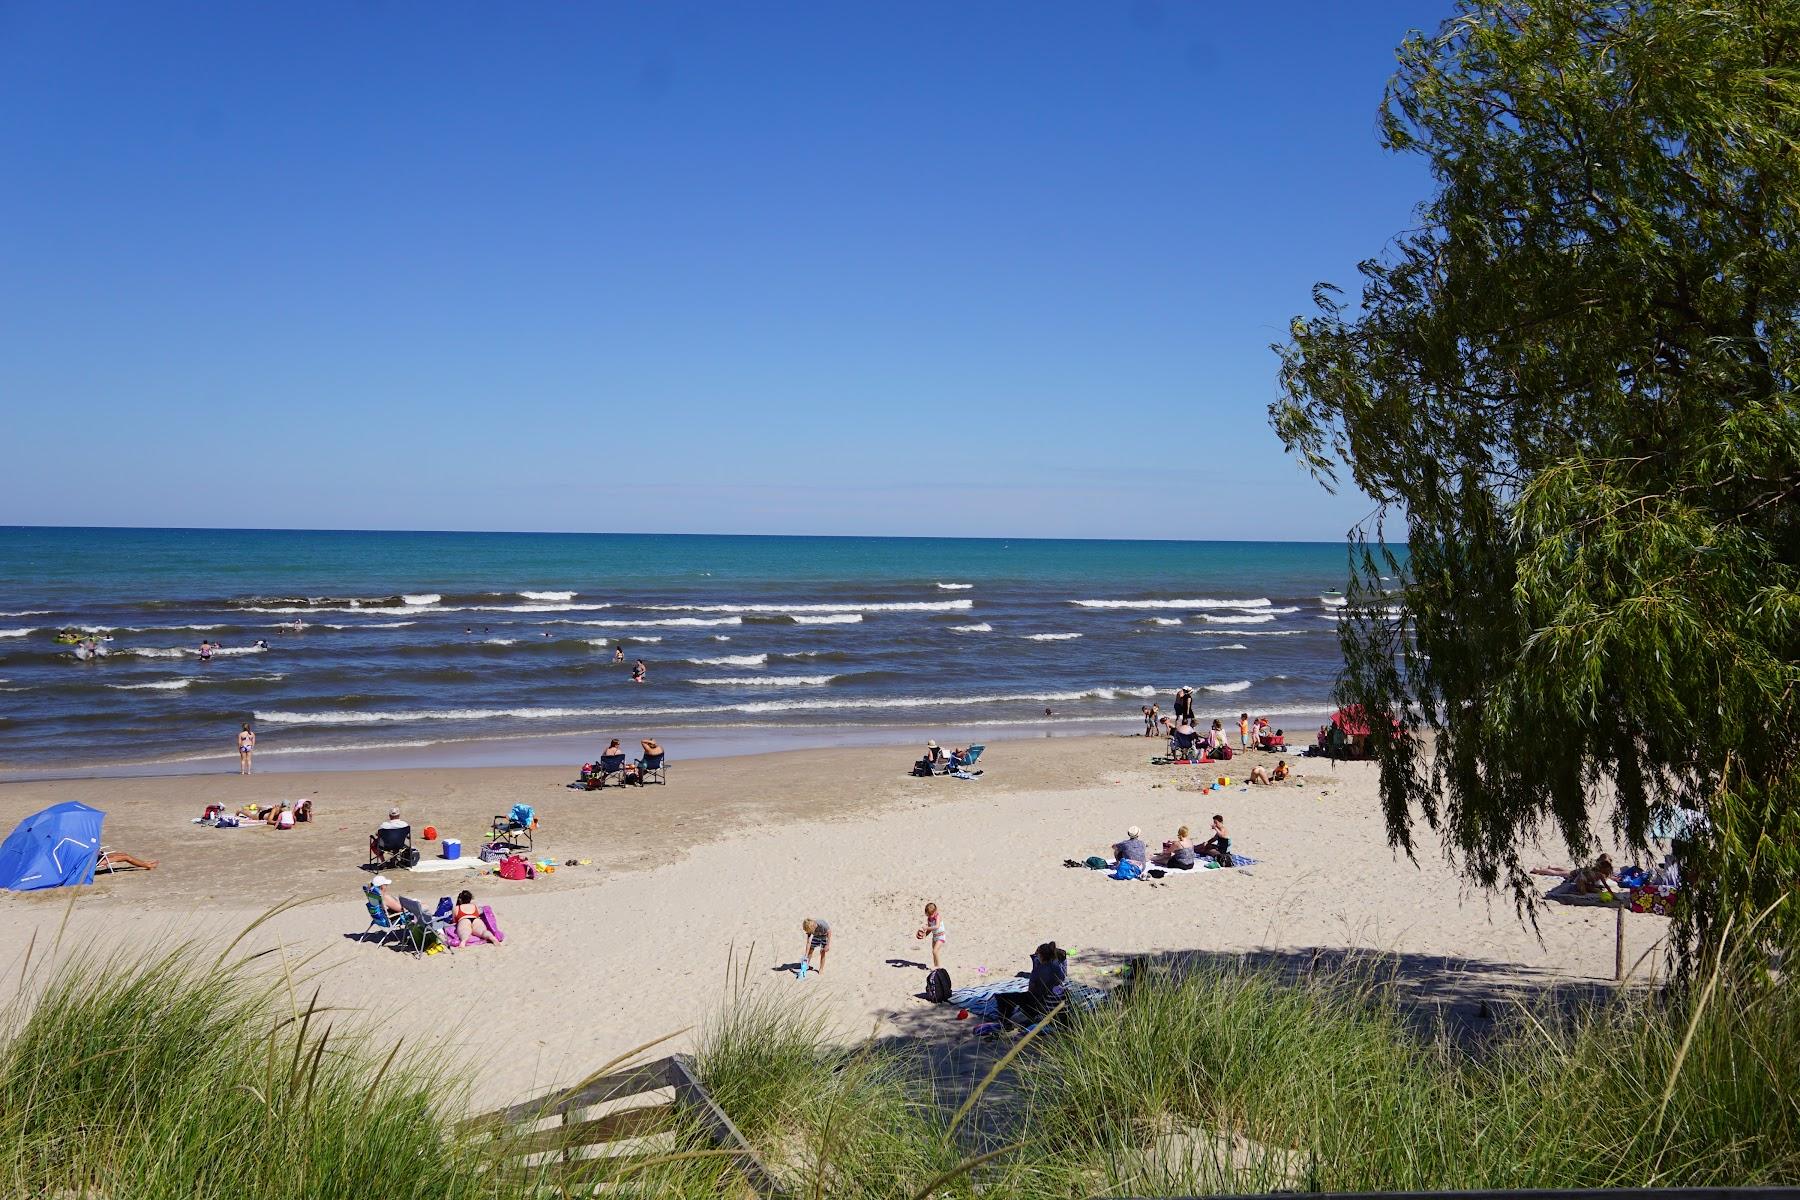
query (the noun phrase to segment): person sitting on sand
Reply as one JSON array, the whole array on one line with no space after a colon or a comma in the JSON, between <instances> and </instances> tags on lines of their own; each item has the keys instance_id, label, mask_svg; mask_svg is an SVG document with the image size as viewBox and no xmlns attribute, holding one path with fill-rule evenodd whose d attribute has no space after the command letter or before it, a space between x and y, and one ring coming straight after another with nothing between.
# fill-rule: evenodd
<instances>
[{"instance_id":1,"label":"person sitting on sand","mask_svg":"<svg viewBox=\"0 0 1800 1200\"><path fill-rule=\"evenodd\" d=\"M1210 745L1215 750L1224 748L1227 744L1227 740L1222 721L1216 717L1212 722L1208 737Z\"/></svg>"},{"instance_id":2,"label":"person sitting on sand","mask_svg":"<svg viewBox=\"0 0 1800 1200\"><path fill-rule=\"evenodd\" d=\"M291 829L294 823L293 815L285 802L280 802L265 811L261 822L275 828Z\"/></svg>"},{"instance_id":3,"label":"person sitting on sand","mask_svg":"<svg viewBox=\"0 0 1800 1200\"><path fill-rule=\"evenodd\" d=\"M1575 891L1584 894L1591 894L1617 886L1614 864L1609 854L1602 853L1592 865L1578 869L1569 875Z\"/></svg>"},{"instance_id":4,"label":"person sitting on sand","mask_svg":"<svg viewBox=\"0 0 1800 1200\"><path fill-rule=\"evenodd\" d=\"M1068 982L1067 953L1051 941L1040 945L1032 953L1028 984L1025 992L1001 992L996 997L997 1010L1000 1023L1006 1027L1020 1027L1041 1021L1064 996Z\"/></svg>"},{"instance_id":5,"label":"person sitting on sand","mask_svg":"<svg viewBox=\"0 0 1800 1200\"><path fill-rule=\"evenodd\" d=\"M824 963L832 941L830 922L813 918L808 918L802 921L803 932L806 936L806 947L803 965L821 974ZM818 962L816 967L812 967L812 956L816 950L818 954Z\"/></svg>"},{"instance_id":6,"label":"person sitting on sand","mask_svg":"<svg viewBox=\"0 0 1800 1200\"><path fill-rule=\"evenodd\" d=\"M96 871L114 871L129 867L147 870L155 869L158 860L144 860L122 852L103 848L96 856Z\"/></svg>"},{"instance_id":7,"label":"person sitting on sand","mask_svg":"<svg viewBox=\"0 0 1800 1200\"><path fill-rule=\"evenodd\" d=\"M1290 770L1284 759L1280 759L1270 778L1272 783L1281 783L1286 781L1290 775Z\"/></svg>"},{"instance_id":8,"label":"person sitting on sand","mask_svg":"<svg viewBox=\"0 0 1800 1200\"><path fill-rule=\"evenodd\" d=\"M1134 825L1127 828L1125 839L1113 845L1112 849L1115 863L1127 860L1131 861L1141 868L1147 864L1147 852L1139 827Z\"/></svg>"},{"instance_id":9,"label":"person sitting on sand","mask_svg":"<svg viewBox=\"0 0 1800 1200\"><path fill-rule=\"evenodd\" d=\"M498 933L490 928L480 908L475 904L472 892L465 889L458 893L451 915L451 922L461 943L466 946L473 940L481 940L498 946L503 939Z\"/></svg>"},{"instance_id":10,"label":"person sitting on sand","mask_svg":"<svg viewBox=\"0 0 1800 1200\"><path fill-rule=\"evenodd\" d=\"M310 822L313 818L313 802L309 797L296 802L292 809L294 822Z\"/></svg>"},{"instance_id":11,"label":"person sitting on sand","mask_svg":"<svg viewBox=\"0 0 1800 1200\"><path fill-rule=\"evenodd\" d=\"M1231 866L1230 840L1223 816L1216 813L1211 819L1212 837L1195 849L1198 856L1212 859L1222 866Z\"/></svg>"},{"instance_id":12,"label":"person sitting on sand","mask_svg":"<svg viewBox=\"0 0 1800 1200\"><path fill-rule=\"evenodd\" d=\"M1189 827L1183 825L1178 828L1174 840L1165 842L1161 865L1174 869L1189 870L1197 865L1196 851L1190 837Z\"/></svg>"}]
</instances>

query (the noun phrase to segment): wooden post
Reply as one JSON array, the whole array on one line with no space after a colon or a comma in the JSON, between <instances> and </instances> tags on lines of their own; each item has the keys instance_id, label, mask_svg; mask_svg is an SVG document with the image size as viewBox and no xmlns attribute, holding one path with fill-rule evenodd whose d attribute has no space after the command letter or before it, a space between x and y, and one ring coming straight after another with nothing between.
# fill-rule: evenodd
<instances>
[{"instance_id":1,"label":"wooden post","mask_svg":"<svg viewBox=\"0 0 1800 1200\"><path fill-rule=\"evenodd\" d=\"M1622 904L1615 908L1615 982L1623 982L1625 975L1625 923L1626 909Z\"/></svg>"}]
</instances>

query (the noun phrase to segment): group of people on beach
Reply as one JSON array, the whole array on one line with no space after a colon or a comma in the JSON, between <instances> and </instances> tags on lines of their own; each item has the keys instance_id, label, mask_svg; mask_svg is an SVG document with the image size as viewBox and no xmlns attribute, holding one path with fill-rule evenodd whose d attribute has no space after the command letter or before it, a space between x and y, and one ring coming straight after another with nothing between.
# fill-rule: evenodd
<instances>
[{"instance_id":1,"label":"group of people on beach","mask_svg":"<svg viewBox=\"0 0 1800 1200\"><path fill-rule=\"evenodd\" d=\"M1135 825L1128 827L1124 838L1110 847L1115 868L1121 863L1131 863L1141 872L1152 865L1166 869L1195 870L1203 859L1212 860L1222 867L1229 867L1233 862L1230 849L1231 842L1223 814L1214 814L1211 819L1211 836L1197 845L1191 838L1189 826L1179 826L1173 839L1164 841L1160 852L1152 855L1142 838L1141 829Z\"/></svg>"}]
</instances>

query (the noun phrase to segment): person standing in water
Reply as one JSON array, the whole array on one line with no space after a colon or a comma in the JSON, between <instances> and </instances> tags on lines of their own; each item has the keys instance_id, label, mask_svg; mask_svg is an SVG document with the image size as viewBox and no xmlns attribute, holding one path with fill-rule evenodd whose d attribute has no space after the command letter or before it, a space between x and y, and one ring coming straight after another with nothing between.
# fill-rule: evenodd
<instances>
[{"instance_id":1,"label":"person standing in water","mask_svg":"<svg viewBox=\"0 0 1800 1200\"><path fill-rule=\"evenodd\" d=\"M210 661L213 654L213 645L209 640L203 639L198 651L199 657L202 662Z\"/></svg>"},{"instance_id":2,"label":"person standing in water","mask_svg":"<svg viewBox=\"0 0 1800 1200\"><path fill-rule=\"evenodd\" d=\"M647 671L647 667L644 661L640 659L635 662L632 672L631 678L632 682L640 684L645 682Z\"/></svg>"},{"instance_id":3,"label":"person standing in water","mask_svg":"<svg viewBox=\"0 0 1800 1200\"><path fill-rule=\"evenodd\" d=\"M242 723L238 739L238 749L240 760L240 775L252 775L252 762L256 736L249 723Z\"/></svg>"},{"instance_id":4,"label":"person standing in water","mask_svg":"<svg viewBox=\"0 0 1800 1200\"><path fill-rule=\"evenodd\" d=\"M625 654L622 641L615 644L615 653L613 661L616 664L622 664L625 660Z\"/></svg>"}]
</instances>

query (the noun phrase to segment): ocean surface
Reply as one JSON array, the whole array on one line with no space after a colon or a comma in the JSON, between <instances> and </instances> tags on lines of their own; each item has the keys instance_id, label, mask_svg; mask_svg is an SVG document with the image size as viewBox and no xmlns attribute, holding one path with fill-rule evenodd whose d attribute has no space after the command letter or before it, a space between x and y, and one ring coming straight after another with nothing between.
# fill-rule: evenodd
<instances>
[{"instance_id":1,"label":"ocean surface","mask_svg":"<svg viewBox=\"0 0 1800 1200\"><path fill-rule=\"evenodd\" d=\"M893 729L930 729L957 745L1011 728L1077 732L1139 729L1141 707L1185 684L1198 688L1197 710L1233 722L1242 710L1302 729L1318 723L1340 664L1333 614L1348 573L1344 544L0 528L0 769L16 777L139 764L234 770L238 723L255 722L261 766L319 767L403 752L408 763L484 761L482 746L555 745L555 760L595 757L606 738L659 737L677 760L685 744L729 736L737 747L789 743L802 734L878 741ZM55 636L66 627L98 633L103 656L83 662ZM645 683L630 681L636 659L647 665ZM202 662L202 638L222 647Z\"/></svg>"}]
</instances>

